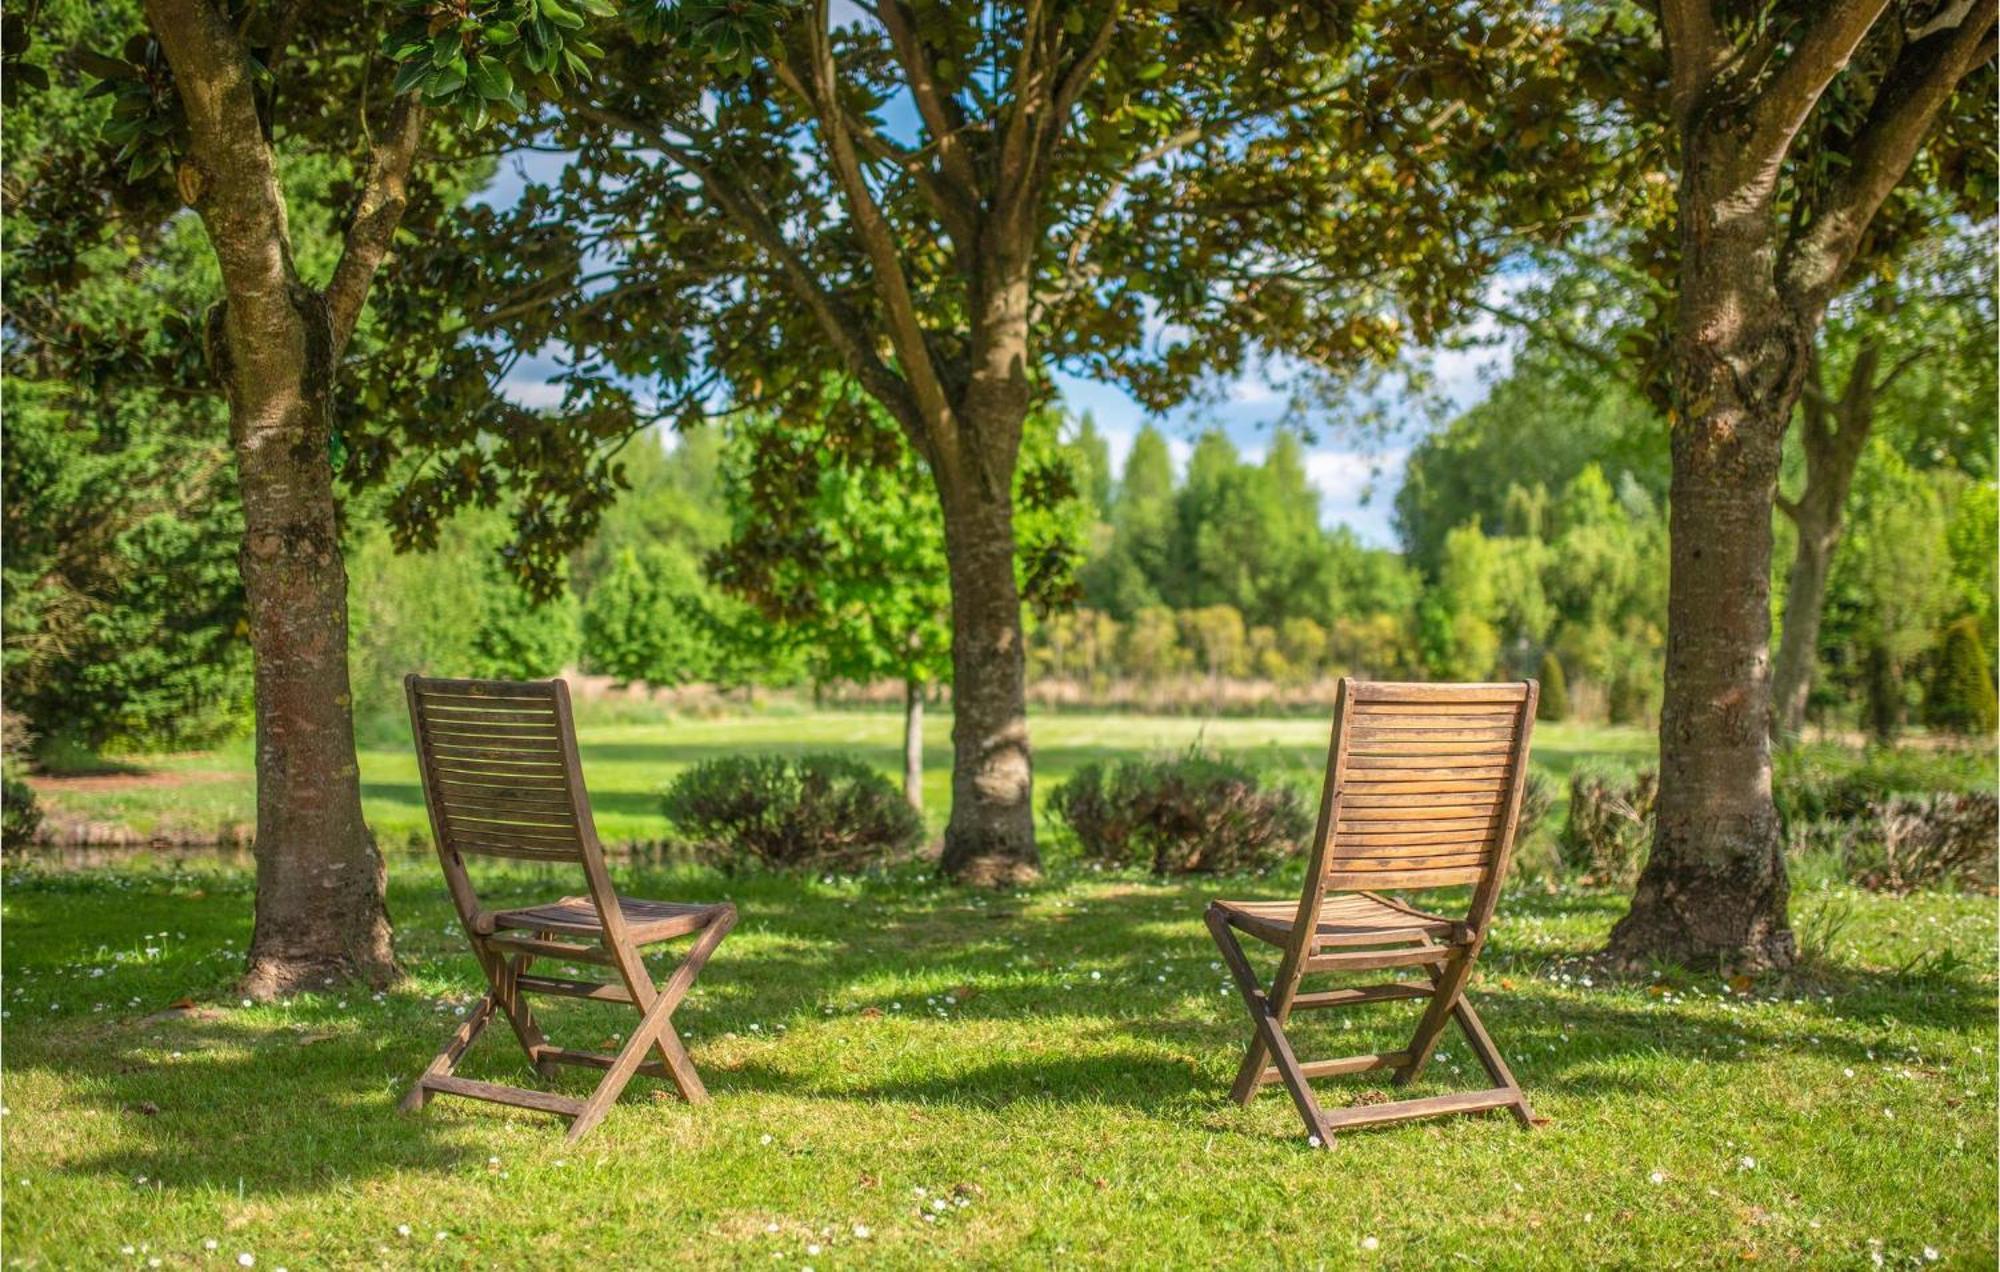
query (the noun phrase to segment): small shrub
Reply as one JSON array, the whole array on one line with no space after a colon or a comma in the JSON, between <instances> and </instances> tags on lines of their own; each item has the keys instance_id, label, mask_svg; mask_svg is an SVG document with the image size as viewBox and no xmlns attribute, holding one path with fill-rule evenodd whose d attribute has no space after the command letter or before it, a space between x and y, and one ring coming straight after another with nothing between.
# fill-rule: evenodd
<instances>
[{"instance_id":1,"label":"small shrub","mask_svg":"<svg viewBox=\"0 0 2000 1272\"><path fill-rule=\"evenodd\" d=\"M1255 774L1242 766L1193 749L1179 757L1084 766L1050 795L1048 808L1076 839L1082 858L1111 866L1142 865L1159 875L1266 870L1301 849L1313 823L1297 791L1286 787L1264 788Z\"/></svg>"},{"instance_id":2,"label":"small shrub","mask_svg":"<svg viewBox=\"0 0 2000 1272\"><path fill-rule=\"evenodd\" d=\"M1870 890L1902 893L1925 887L1960 885L1992 887L1995 881L1996 833L2000 833L2000 802L1989 792L1895 795L1871 807L1865 820L1857 828L1849 858L1849 878Z\"/></svg>"},{"instance_id":3,"label":"small shrub","mask_svg":"<svg viewBox=\"0 0 2000 1272\"><path fill-rule=\"evenodd\" d=\"M1536 714L1538 721L1557 722L1568 718L1570 710L1565 674L1561 663L1553 651L1547 651L1542 655L1539 671L1540 688Z\"/></svg>"},{"instance_id":4,"label":"small shrub","mask_svg":"<svg viewBox=\"0 0 2000 1272\"><path fill-rule=\"evenodd\" d=\"M703 861L731 870L748 858L768 868L852 872L881 864L914 848L923 834L923 822L891 780L861 761L839 755L819 754L802 756L731 756L705 761L682 772L662 798L665 813Z\"/></svg>"},{"instance_id":5,"label":"small shrub","mask_svg":"<svg viewBox=\"0 0 2000 1272\"><path fill-rule=\"evenodd\" d=\"M1996 690L1977 621L1969 615L1947 626L1924 704L1925 721L1931 728L1953 733L1991 735L1996 728Z\"/></svg>"},{"instance_id":6,"label":"small shrub","mask_svg":"<svg viewBox=\"0 0 2000 1272\"><path fill-rule=\"evenodd\" d=\"M9 764L0 773L0 851L15 852L28 847L42 824L43 816L33 789Z\"/></svg>"},{"instance_id":7,"label":"small shrub","mask_svg":"<svg viewBox=\"0 0 2000 1272\"><path fill-rule=\"evenodd\" d=\"M1560 842L1563 866L1596 882L1626 886L1638 877L1653 839L1658 778L1652 770L1626 775L1581 769L1571 775L1568 817Z\"/></svg>"},{"instance_id":8,"label":"small shrub","mask_svg":"<svg viewBox=\"0 0 2000 1272\"><path fill-rule=\"evenodd\" d=\"M1834 745L1795 746L1778 754L1774 761L1774 799L1787 827L1802 827L1825 819L1850 820L1864 816L1870 807L1894 795L1910 793L1993 791L1994 777L1990 756L1958 750L1925 750L1914 748L1872 748L1864 752Z\"/></svg>"}]
</instances>

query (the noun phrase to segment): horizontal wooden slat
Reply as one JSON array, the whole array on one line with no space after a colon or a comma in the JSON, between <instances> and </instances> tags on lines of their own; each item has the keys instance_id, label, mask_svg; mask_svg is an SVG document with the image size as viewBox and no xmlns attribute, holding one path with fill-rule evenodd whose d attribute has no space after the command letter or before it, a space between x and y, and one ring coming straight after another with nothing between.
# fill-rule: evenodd
<instances>
[{"instance_id":1,"label":"horizontal wooden slat","mask_svg":"<svg viewBox=\"0 0 2000 1272\"><path fill-rule=\"evenodd\" d=\"M1345 790L1340 793L1339 814L1344 817L1365 811L1428 808L1455 810L1491 810L1502 802L1505 792L1499 785L1489 785L1485 789L1440 797L1433 794L1398 791L1392 788ZM1456 816L1467 815L1454 810L1449 815Z\"/></svg>"},{"instance_id":2,"label":"horizontal wooden slat","mask_svg":"<svg viewBox=\"0 0 2000 1272\"><path fill-rule=\"evenodd\" d=\"M462 854L501 857L523 860L553 862L572 862L580 860L580 849L555 847L533 847L516 844L499 843L453 835L451 839L451 846Z\"/></svg>"},{"instance_id":3,"label":"horizontal wooden slat","mask_svg":"<svg viewBox=\"0 0 2000 1272\"><path fill-rule=\"evenodd\" d=\"M1426 704L1444 702L1479 704L1502 703L1520 704L1526 698L1526 686L1523 682L1444 683L1374 682L1360 681L1353 684L1352 701L1366 705L1389 704Z\"/></svg>"},{"instance_id":4,"label":"horizontal wooden slat","mask_svg":"<svg viewBox=\"0 0 2000 1272\"><path fill-rule=\"evenodd\" d=\"M566 805L569 798L567 778L498 778L485 774L460 776L446 773L439 775L437 787L447 795L481 799L517 800L531 803L539 801L561 801Z\"/></svg>"},{"instance_id":5,"label":"horizontal wooden slat","mask_svg":"<svg viewBox=\"0 0 2000 1272\"><path fill-rule=\"evenodd\" d=\"M1374 703L1358 705L1349 712L1350 725L1386 721L1405 722L1453 717L1495 722L1514 722L1520 715L1519 704L1488 703Z\"/></svg>"},{"instance_id":6,"label":"horizontal wooden slat","mask_svg":"<svg viewBox=\"0 0 2000 1272\"><path fill-rule=\"evenodd\" d=\"M1308 972L1359 971L1442 962L1450 955L1450 948L1443 946L1414 946L1401 949L1344 951L1331 953L1315 953L1308 958L1305 965Z\"/></svg>"},{"instance_id":7,"label":"horizontal wooden slat","mask_svg":"<svg viewBox=\"0 0 2000 1272\"><path fill-rule=\"evenodd\" d=\"M1502 781L1511 775L1511 770L1483 757L1462 761L1446 757L1427 756L1398 759L1377 758L1377 763L1350 761L1343 776L1351 781L1399 781L1443 777L1455 780L1483 780Z\"/></svg>"},{"instance_id":8,"label":"horizontal wooden slat","mask_svg":"<svg viewBox=\"0 0 2000 1272\"><path fill-rule=\"evenodd\" d=\"M498 771L542 772L560 775L567 770L559 752L552 748L544 753L531 753L515 747L506 747L497 749L457 744L432 743L427 750L440 763L456 761L455 768L468 764L479 766L502 766Z\"/></svg>"},{"instance_id":9,"label":"horizontal wooden slat","mask_svg":"<svg viewBox=\"0 0 2000 1272\"><path fill-rule=\"evenodd\" d=\"M1434 845L1479 845L1491 842L1496 836L1491 826L1433 831L1366 833L1337 833L1331 850L1337 854L1379 855L1384 851L1404 849L1425 850Z\"/></svg>"},{"instance_id":10,"label":"horizontal wooden slat","mask_svg":"<svg viewBox=\"0 0 2000 1272\"><path fill-rule=\"evenodd\" d=\"M552 714L545 724L498 723L481 718L464 719L431 717L425 725L428 735L439 738L464 735L490 738L559 739L561 735Z\"/></svg>"},{"instance_id":11,"label":"horizontal wooden slat","mask_svg":"<svg viewBox=\"0 0 2000 1272\"><path fill-rule=\"evenodd\" d=\"M1359 724L1350 731L1350 738L1357 742L1502 742L1511 742L1515 732L1512 728L1504 725L1481 727L1477 721L1441 718L1434 724L1428 721L1415 725Z\"/></svg>"},{"instance_id":12,"label":"horizontal wooden slat","mask_svg":"<svg viewBox=\"0 0 2000 1272\"><path fill-rule=\"evenodd\" d=\"M522 826L517 828L482 824L469 825L455 820L447 823L451 839L457 844L474 843L551 851L573 850L578 842L578 836L573 829Z\"/></svg>"},{"instance_id":13,"label":"horizontal wooden slat","mask_svg":"<svg viewBox=\"0 0 2000 1272\"><path fill-rule=\"evenodd\" d=\"M603 1001L626 1002L633 1001L629 990L624 985L531 975L522 975L515 978L518 987L529 992Z\"/></svg>"},{"instance_id":14,"label":"horizontal wooden slat","mask_svg":"<svg viewBox=\"0 0 2000 1272\"><path fill-rule=\"evenodd\" d=\"M1458 778L1422 777L1394 778L1350 775L1345 780L1342 790L1359 795L1406 795L1491 793L1495 790L1495 780L1490 778Z\"/></svg>"},{"instance_id":15,"label":"horizontal wooden slat","mask_svg":"<svg viewBox=\"0 0 2000 1272\"><path fill-rule=\"evenodd\" d=\"M1492 800L1474 804L1461 803L1445 804L1430 803L1384 806L1358 805L1344 799L1338 811L1338 824L1363 827L1376 823L1402 824L1430 821L1495 821L1503 809L1498 796Z\"/></svg>"},{"instance_id":16,"label":"horizontal wooden slat","mask_svg":"<svg viewBox=\"0 0 2000 1272\"><path fill-rule=\"evenodd\" d=\"M456 782L477 782L486 786L509 786L518 790L569 790L571 777L565 772L531 772L482 764L476 760L463 760L441 756L430 763L430 770L442 778Z\"/></svg>"},{"instance_id":17,"label":"horizontal wooden slat","mask_svg":"<svg viewBox=\"0 0 2000 1272\"><path fill-rule=\"evenodd\" d=\"M1396 1102L1348 1107L1322 1112L1323 1123L1330 1132L1348 1127L1422 1118L1435 1115L1478 1112L1508 1106L1520 1098L1518 1091L1508 1088L1494 1088L1485 1091L1465 1092Z\"/></svg>"},{"instance_id":18,"label":"horizontal wooden slat","mask_svg":"<svg viewBox=\"0 0 2000 1272\"><path fill-rule=\"evenodd\" d=\"M571 1117L581 1114L585 1101L555 1093L507 1086L448 1075L428 1075L421 1080L424 1087L431 1091Z\"/></svg>"},{"instance_id":19,"label":"horizontal wooden slat","mask_svg":"<svg viewBox=\"0 0 2000 1272\"><path fill-rule=\"evenodd\" d=\"M1376 837L1396 838L1440 833L1448 831L1490 833L1496 831L1502 822L1497 816L1489 815L1480 817L1401 818L1397 817L1357 819L1343 816L1336 825L1336 836L1340 841L1359 840L1367 842Z\"/></svg>"},{"instance_id":20,"label":"horizontal wooden slat","mask_svg":"<svg viewBox=\"0 0 2000 1272\"><path fill-rule=\"evenodd\" d=\"M446 804L447 821L454 830L474 835L487 831L521 833L536 837L572 841L576 833L576 821L566 814L540 813L522 813L501 815L485 810L466 811Z\"/></svg>"},{"instance_id":21,"label":"horizontal wooden slat","mask_svg":"<svg viewBox=\"0 0 2000 1272\"><path fill-rule=\"evenodd\" d=\"M560 755L562 750L560 737L553 731L541 732L528 736L505 736L488 734L475 730L433 730L427 730L426 741L437 746L453 746L498 751L514 751L526 754L547 754Z\"/></svg>"},{"instance_id":22,"label":"horizontal wooden slat","mask_svg":"<svg viewBox=\"0 0 2000 1272\"><path fill-rule=\"evenodd\" d=\"M1411 870L1435 870L1482 866L1489 857L1488 845L1436 845L1451 851L1427 854L1405 853L1373 855L1339 855L1329 863L1328 869L1345 873L1368 872L1399 872Z\"/></svg>"},{"instance_id":23,"label":"horizontal wooden slat","mask_svg":"<svg viewBox=\"0 0 2000 1272\"><path fill-rule=\"evenodd\" d=\"M1408 1063L1411 1057L1407 1050L1393 1052L1365 1054L1324 1060L1301 1062L1297 1067L1300 1074L1307 1079L1369 1071L1385 1068L1399 1068ZM1280 1072L1275 1066L1266 1068L1260 1076L1260 1083L1270 1084L1281 1080Z\"/></svg>"},{"instance_id":24,"label":"horizontal wooden slat","mask_svg":"<svg viewBox=\"0 0 2000 1272\"><path fill-rule=\"evenodd\" d=\"M553 711L535 711L497 707L491 710L466 708L455 709L427 708L422 710L422 717L427 728L433 723L442 725L448 722L470 723L481 722L552 727L558 718Z\"/></svg>"},{"instance_id":25,"label":"horizontal wooden slat","mask_svg":"<svg viewBox=\"0 0 2000 1272\"><path fill-rule=\"evenodd\" d=\"M615 1062L616 1057L605 1053L554 1047L543 1047L537 1054L538 1059L577 1066L607 1069ZM634 1071L638 1073L658 1078L672 1077L659 1060L642 1062Z\"/></svg>"},{"instance_id":26,"label":"horizontal wooden slat","mask_svg":"<svg viewBox=\"0 0 2000 1272\"><path fill-rule=\"evenodd\" d=\"M1361 756L1396 756L1401 757L1450 756L1506 757L1511 754L1514 745L1509 741L1387 741L1350 739L1348 750L1350 759Z\"/></svg>"},{"instance_id":27,"label":"horizontal wooden slat","mask_svg":"<svg viewBox=\"0 0 2000 1272\"><path fill-rule=\"evenodd\" d=\"M1483 866L1447 869L1415 869L1399 871L1376 871L1335 868L1327 872L1329 887L1353 889L1383 889L1406 888L1417 889L1455 886L1479 882L1485 872Z\"/></svg>"},{"instance_id":28,"label":"horizontal wooden slat","mask_svg":"<svg viewBox=\"0 0 2000 1272\"><path fill-rule=\"evenodd\" d=\"M482 819L511 820L520 817L562 817L575 824L571 804L565 795L536 799L512 799L468 795L455 791L441 791L438 795L439 806L449 812Z\"/></svg>"},{"instance_id":29,"label":"horizontal wooden slat","mask_svg":"<svg viewBox=\"0 0 2000 1272\"><path fill-rule=\"evenodd\" d=\"M586 945L569 942L541 940L530 936L499 933L479 938L482 943L503 953L522 953L570 962L582 962L597 965L613 965L613 955L601 946Z\"/></svg>"},{"instance_id":30,"label":"horizontal wooden slat","mask_svg":"<svg viewBox=\"0 0 2000 1272\"><path fill-rule=\"evenodd\" d=\"M1296 994L1290 1003L1294 1011L1355 1005L1381 1001L1402 1000L1430 997L1434 993L1431 985L1414 982L1394 982L1381 985L1330 990Z\"/></svg>"}]
</instances>

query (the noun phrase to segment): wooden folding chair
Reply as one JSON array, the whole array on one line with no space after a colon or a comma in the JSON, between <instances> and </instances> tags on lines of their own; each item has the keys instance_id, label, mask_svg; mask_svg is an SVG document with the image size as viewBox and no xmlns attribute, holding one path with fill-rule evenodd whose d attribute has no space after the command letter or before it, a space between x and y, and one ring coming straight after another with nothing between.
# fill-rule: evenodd
<instances>
[{"instance_id":1,"label":"wooden folding chair","mask_svg":"<svg viewBox=\"0 0 2000 1272\"><path fill-rule=\"evenodd\" d=\"M542 1111L570 1118L569 1141L577 1141L600 1121L635 1073L668 1078L691 1104L705 1102L708 1094L669 1020L707 960L736 921L735 907L637 900L616 895L606 867L581 774L566 683L430 679L412 675L405 682L428 809L445 880L490 989L416 1082L400 1106L414 1112L440 1092ZM607 1070L588 1099L456 1077L453 1070L496 1013L506 1019L537 1072L547 1078L563 1063ZM588 893L540 905L502 910L484 909L468 877L464 858L477 855L581 866ZM630 1003L641 1017L617 1054L555 1047L542 1033L527 1002L532 993ZM697 935L681 963L656 985L641 955L642 947ZM537 958L610 967L617 979L598 982L530 973Z\"/></svg>"},{"instance_id":2,"label":"wooden folding chair","mask_svg":"<svg viewBox=\"0 0 2000 1272\"><path fill-rule=\"evenodd\" d=\"M1430 1116L1509 1107L1524 1126L1532 1125L1529 1105L1463 992L1487 933L1508 864L1525 777L1538 687L1534 681L1503 684L1369 684L1346 677L1339 686L1327 773L1304 892L1299 902L1212 902L1205 917L1253 1019L1254 1033L1231 1093L1243 1105L1266 1083L1284 1082L1315 1144L1328 1145L1341 1128ZM1430 1058L1448 1017L1456 1020L1494 1085L1485 1090L1324 1111L1308 1085L1312 1078L1389 1068L1398 1087L1416 1080ZM1413 1039L1402 1050L1307 1062L1298 1060L1285 1030L1293 1011L1406 999L1428 1000ZM1300 993L1304 975L1421 966L1428 979ZM1378 894L1374 889L1419 890L1472 884L1470 909L1462 919L1435 914ZM1283 950L1269 990L1260 986L1237 936L1239 931Z\"/></svg>"}]
</instances>

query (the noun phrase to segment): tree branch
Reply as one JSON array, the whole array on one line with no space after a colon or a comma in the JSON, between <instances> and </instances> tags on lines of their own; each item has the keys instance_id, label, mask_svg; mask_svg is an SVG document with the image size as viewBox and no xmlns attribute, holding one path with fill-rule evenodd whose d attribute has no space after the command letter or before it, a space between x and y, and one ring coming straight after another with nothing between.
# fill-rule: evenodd
<instances>
[{"instance_id":1,"label":"tree branch","mask_svg":"<svg viewBox=\"0 0 2000 1272\"><path fill-rule=\"evenodd\" d=\"M333 327L334 357L338 359L354 331L374 277L391 246L407 205L407 179L421 144L427 113L413 94L404 94L395 100L384 135L372 144L365 183L339 259L325 293Z\"/></svg>"},{"instance_id":2,"label":"tree branch","mask_svg":"<svg viewBox=\"0 0 2000 1272\"><path fill-rule=\"evenodd\" d=\"M915 29L914 15L903 0L878 0L873 11L884 25L920 113L936 144L941 172L957 189L959 197L975 205L979 199L979 184L975 167L963 143L965 124L951 96L940 88L934 67Z\"/></svg>"},{"instance_id":3,"label":"tree branch","mask_svg":"<svg viewBox=\"0 0 2000 1272\"><path fill-rule=\"evenodd\" d=\"M913 440L922 434L923 418L908 383L883 364L863 336L869 327L844 301L827 291L776 226L761 201L712 167L690 148L673 140L665 131L599 106L581 103L571 108L571 114L637 137L643 137L698 180L718 206L776 264L789 289L812 316L849 369L868 392L894 414Z\"/></svg>"},{"instance_id":4,"label":"tree branch","mask_svg":"<svg viewBox=\"0 0 2000 1272\"><path fill-rule=\"evenodd\" d=\"M943 420L951 413L951 403L930 351L898 249L896 235L868 186L837 98L836 72L827 25L824 0L807 21L810 58L807 105L815 109L828 140L832 171L852 214L854 228L873 267L874 289L883 304L890 339L925 421Z\"/></svg>"},{"instance_id":5,"label":"tree branch","mask_svg":"<svg viewBox=\"0 0 2000 1272\"><path fill-rule=\"evenodd\" d=\"M1824 312L1876 211L1903 177L1934 122L1964 77L1995 54L1994 33L2000 6L1995 0L1979 0L1959 25L1939 29L1904 46L1879 87L1868 114L1848 147L1848 164L1838 171L1802 226L1786 243L1780 278L1789 304L1798 312L1814 318Z\"/></svg>"},{"instance_id":6,"label":"tree branch","mask_svg":"<svg viewBox=\"0 0 2000 1272\"><path fill-rule=\"evenodd\" d=\"M1889 0L1833 0L1822 5L1801 38L1758 96L1753 109L1754 151L1757 156L1782 156L1829 84L1841 72L1886 7Z\"/></svg>"}]
</instances>

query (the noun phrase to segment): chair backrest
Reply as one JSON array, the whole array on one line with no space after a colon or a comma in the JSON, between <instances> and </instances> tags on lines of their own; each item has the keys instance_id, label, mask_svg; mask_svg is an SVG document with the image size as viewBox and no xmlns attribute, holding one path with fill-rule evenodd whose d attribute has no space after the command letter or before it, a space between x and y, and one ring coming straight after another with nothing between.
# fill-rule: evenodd
<instances>
[{"instance_id":1,"label":"chair backrest","mask_svg":"<svg viewBox=\"0 0 2000 1272\"><path fill-rule=\"evenodd\" d=\"M482 855L550 862L581 862L586 838L594 834L577 757L566 685L562 681L528 682L434 679L411 675L405 681L426 800L439 844L463 855Z\"/></svg>"},{"instance_id":2,"label":"chair backrest","mask_svg":"<svg viewBox=\"0 0 2000 1272\"><path fill-rule=\"evenodd\" d=\"M1476 885L1470 923L1483 929L1508 864L1525 777L1538 688L1535 681L1488 684L1383 683L1344 678L1340 683L1326 779L1307 886L1315 904L1324 891L1396 890Z\"/></svg>"}]
</instances>

